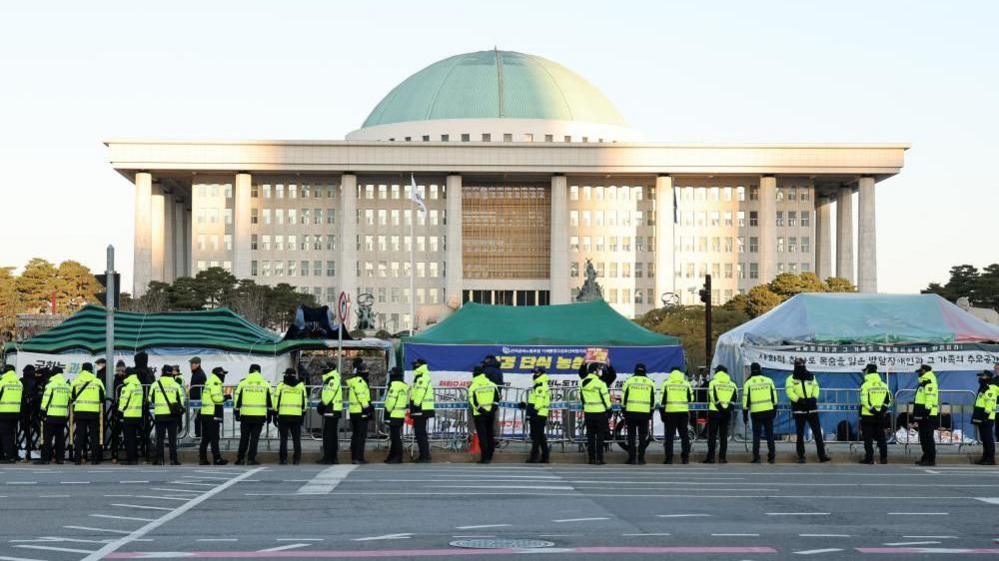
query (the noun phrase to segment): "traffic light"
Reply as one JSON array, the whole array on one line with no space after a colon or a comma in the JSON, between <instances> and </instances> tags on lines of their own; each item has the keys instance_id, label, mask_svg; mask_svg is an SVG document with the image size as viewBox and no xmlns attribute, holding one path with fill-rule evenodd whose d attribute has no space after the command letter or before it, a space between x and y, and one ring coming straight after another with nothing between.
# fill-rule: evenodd
<instances>
[{"instance_id":1,"label":"traffic light","mask_svg":"<svg viewBox=\"0 0 999 561\"><path fill-rule=\"evenodd\" d=\"M104 289L104 291L95 295L102 305L105 305L107 300L107 274L98 274L94 276ZM114 283L113 306L117 310L120 306L121 283L120 281L120 273L114 273Z\"/></svg>"},{"instance_id":2,"label":"traffic light","mask_svg":"<svg viewBox=\"0 0 999 561\"><path fill-rule=\"evenodd\" d=\"M711 277L710 275L706 275L704 284L702 289L699 290L700 301L709 307L711 306L712 296L712 288Z\"/></svg>"}]
</instances>

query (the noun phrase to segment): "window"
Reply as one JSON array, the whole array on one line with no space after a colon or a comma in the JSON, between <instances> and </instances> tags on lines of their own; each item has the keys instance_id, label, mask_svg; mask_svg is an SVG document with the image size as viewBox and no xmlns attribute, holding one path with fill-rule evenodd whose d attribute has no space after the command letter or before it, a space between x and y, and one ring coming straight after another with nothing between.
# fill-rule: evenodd
<instances>
[{"instance_id":1,"label":"window","mask_svg":"<svg viewBox=\"0 0 999 561\"><path fill-rule=\"evenodd\" d=\"M736 266L736 271L739 279L745 279L745 271L743 266L741 263L737 263Z\"/></svg>"},{"instance_id":2,"label":"window","mask_svg":"<svg viewBox=\"0 0 999 561\"><path fill-rule=\"evenodd\" d=\"M783 237L778 237L777 240L777 253L783 253L785 250L785 238Z\"/></svg>"},{"instance_id":3,"label":"window","mask_svg":"<svg viewBox=\"0 0 999 561\"><path fill-rule=\"evenodd\" d=\"M737 251L741 254L745 252L745 238L740 236L740 237L736 238L737 242Z\"/></svg>"},{"instance_id":4,"label":"window","mask_svg":"<svg viewBox=\"0 0 999 561\"><path fill-rule=\"evenodd\" d=\"M800 225L803 227L810 227L810 211L800 211Z\"/></svg>"},{"instance_id":5,"label":"window","mask_svg":"<svg viewBox=\"0 0 999 561\"><path fill-rule=\"evenodd\" d=\"M251 250L257 250L258 248L258 235L256 234L251 234Z\"/></svg>"},{"instance_id":6,"label":"window","mask_svg":"<svg viewBox=\"0 0 999 561\"><path fill-rule=\"evenodd\" d=\"M256 260L251 260L251 269L250 274L254 277L258 276L258 261Z\"/></svg>"},{"instance_id":7,"label":"window","mask_svg":"<svg viewBox=\"0 0 999 561\"><path fill-rule=\"evenodd\" d=\"M783 189L778 188L776 191L776 197L777 201L781 201L785 199L785 194Z\"/></svg>"},{"instance_id":8,"label":"window","mask_svg":"<svg viewBox=\"0 0 999 561\"><path fill-rule=\"evenodd\" d=\"M790 187L792 188L787 189L787 194L786 196L787 200L791 201L796 200L797 196L797 192L795 187Z\"/></svg>"},{"instance_id":9,"label":"window","mask_svg":"<svg viewBox=\"0 0 999 561\"><path fill-rule=\"evenodd\" d=\"M724 251L727 253L731 253L733 250L733 238L731 237L728 237L724 238Z\"/></svg>"},{"instance_id":10,"label":"window","mask_svg":"<svg viewBox=\"0 0 999 561\"><path fill-rule=\"evenodd\" d=\"M797 251L797 237L789 237L787 243L787 247L788 253L793 253Z\"/></svg>"},{"instance_id":11,"label":"window","mask_svg":"<svg viewBox=\"0 0 999 561\"><path fill-rule=\"evenodd\" d=\"M569 192L569 196L570 200L575 201L579 200L579 187L575 185L573 185L572 187L571 185Z\"/></svg>"},{"instance_id":12,"label":"window","mask_svg":"<svg viewBox=\"0 0 999 561\"><path fill-rule=\"evenodd\" d=\"M284 276L284 261L274 261L274 276Z\"/></svg>"},{"instance_id":13,"label":"window","mask_svg":"<svg viewBox=\"0 0 999 561\"><path fill-rule=\"evenodd\" d=\"M547 142L553 142L553 135L551 134L545 134L544 137L544 141Z\"/></svg>"},{"instance_id":14,"label":"window","mask_svg":"<svg viewBox=\"0 0 999 561\"><path fill-rule=\"evenodd\" d=\"M758 212L756 211L750 211L750 227L757 227L758 225Z\"/></svg>"},{"instance_id":15,"label":"window","mask_svg":"<svg viewBox=\"0 0 999 561\"><path fill-rule=\"evenodd\" d=\"M745 201L745 188L742 186L738 186L736 189L737 196L737 200L741 202Z\"/></svg>"},{"instance_id":16,"label":"window","mask_svg":"<svg viewBox=\"0 0 999 561\"><path fill-rule=\"evenodd\" d=\"M709 221L710 226L719 226L720 221L719 214L721 214L717 211L712 211L710 214L710 223Z\"/></svg>"},{"instance_id":17,"label":"window","mask_svg":"<svg viewBox=\"0 0 999 561\"><path fill-rule=\"evenodd\" d=\"M293 184L288 186L287 190L289 199L296 199L297 197L297 189L296 185Z\"/></svg>"},{"instance_id":18,"label":"window","mask_svg":"<svg viewBox=\"0 0 999 561\"><path fill-rule=\"evenodd\" d=\"M284 197L285 190L284 189L284 185L282 184L277 184L279 185L275 185L275 195L277 199L283 199Z\"/></svg>"},{"instance_id":19,"label":"window","mask_svg":"<svg viewBox=\"0 0 999 561\"><path fill-rule=\"evenodd\" d=\"M783 227L784 225L784 215L783 211L776 211L776 226L779 227Z\"/></svg>"},{"instance_id":20,"label":"window","mask_svg":"<svg viewBox=\"0 0 999 561\"><path fill-rule=\"evenodd\" d=\"M267 208L263 209L263 222L265 225L269 225L272 223L271 214L271 209Z\"/></svg>"},{"instance_id":21,"label":"window","mask_svg":"<svg viewBox=\"0 0 999 561\"><path fill-rule=\"evenodd\" d=\"M733 224L733 213L730 211L726 211L724 214L724 225L727 226L731 227Z\"/></svg>"},{"instance_id":22,"label":"window","mask_svg":"<svg viewBox=\"0 0 999 561\"><path fill-rule=\"evenodd\" d=\"M329 225L333 225L335 222L335 214L334 209L330 208L329 208L327 209L326 210L326 223Z\"/></svg>"},{"instance_id":23,"label":"window","mask_svg":"<svg viewBox=\"0 0 999 561\"><path fill-rule=\"evenodd\" d=\"M743 211L738 211L737 214L738 225L740 228L745 227L745 212Z\"/></svg>"},{"instance_id":24,"label":"window","mask_svg":"<svg viewBox=\"0 0 999 561\"><path fill-rule=\"evenodd\" d=\"M759 199L758 187L750 187L750 199L751 201L755 201Z\"/></svg>"},{"instance_id":25,"label":"window","mask_svg":"<svg viewBox=\"0 0 999 561\"><path fill-rule=\"evenodd\" d=\"M801 263L801 271L804 272L810 272L811 268L811 267L810 263Z\"/></svg>"},{"instance_id":26,"label":"window","mask_svg":"<svg viewBox=\"0 0 999 561\"><path fill-rule=\"evenodd\" d=\"M491 140L491 134L489 133L483 133L481 136L481 140L484 142L490 142Z\"/></svg>"},{"instance_id":27,"label":"window","mask_svg":"<svg viewBox=\"0 0 999 561\"><path fill-rule=\"evenodd\" d=\"M759 244L758 237L750 237L750 241L749 246L750 253L758 253L759 248Z\"/></svg>"},{"instance_id":28,"label":"window","mask_svg":"<svg viewBox=\"0 0 999 561\"><path fill-rule=\"evenodd\" d=\"M274 210L275 218L275 223L279 225L284 225L284 209L279 208Z\"/></svg>"},{"instance_id":29,"label":"window","mask_svg":"<svg viewBox=\"0 0 999 561\"><path fill-rule=\"evenodd\" d=\"M513 141L513 137L512 133L504 133L503 136L503 141L506 142L511 142Z\"/></svg>"},{"instance_id":30,"label":"window","mask_svg":"<svg viewBox=\"0 0 999 561\"><path fill-rule=\"evenodd\" d=\"M204 251L206 247L206 235L200 233L197 237L197 249L200 251Z\"/></svg>"},{"instance_id":31,"label":"window","mask_svg":"<svg viewBox=\"0 0 999 561\"><path fill-rule=\"evenodd\" d=\"M297 262L293 260L287 260L287 272L288 276L295 276L297 272L296 265L297 267Z\"/></svg>"},{"instance_id":32,"label":"window","mask_svg":"<svg viewBox=\"0 0 999 561\"><path fill-rule=\"evenodd\" d=\"M224 246L226 251L232 251L233 247L233 238L231 234L224 234Z\"/></svg>"},{"instance_id":33,"label":"window","mask_svg":"<svg viewBox=\"0 0 999 561\"><path fill-rule=\"evenodd\" d=\"M464 142L469 142L470 140L470 134L468 133L462 133L460 136L461 141Z\"/></svg>"},{"instance_id":34,"label":"window","mask_svg":"<svg viewBox=\"0 0 999 561\"><path fill-rule=\"evenodd\" d=\"M227 225L233 225L233 209L229 208L225 208L223 212L224 212L224 223Z\"/></svg>"},{"instance_id":35,"label":"window","mask_svg":"<svg viewBox=\"0 0 999 561\"><path fill-rule=\"evenodd\" d=\"M284 247L284 235L274 235L274 249L278 251L283 251Z\"/></svg>"},{"instance_id":36,"label":"window","mask_svg":"<svg viewBox=\"0 0 999 561\"><path fill-rule=\"evenodd\" d=\"M287 244L286 246L288 251L296 251L298 248L298 243L297 236L293 234L287 235Z\"/></svg>"},{"instance_id":37,"label":"window","mask_svg":"<svg viewBox=\"0 0 999 561\"><path fill-rule=\"evenodd\" d=\"M750 263L750 279L759 279L759 264L754 262L755 263Z\"/></svg>"},{"instance_id":38,"label":"window","mask_svg":"<svg viewBox=\"0 0 999 561\"><path fill-rule=\"evenodd\" d=\"M641 262L636 262L634 268L635 278L643 278L643 265L645 265Z\"/></svg>"},{"instance_id":39,"label":"window","mask_svg":"<svg viewBox=\"0 0 999 561\"><path fill-rule=\"evenodd\" d=\"M731 263L727 263L724 265L725 277L725 278L729 279L733 278L733 264Z\"/></svg>"},{"instance_id":40,"label":"window","mask_svg":"<svg viewBox=\"0 0 999 561\"><path fill-rule=\"evenodd\" d=\"M262 276L267 277L271 276L271 262L268 260L264 260L262 264Z\"/></svg>"},{"instance_id":41,"label":"window","mask_svg":"<svg viewBox=\"0 0 999 561\"><path fill-rule=\"evenodd\" d=\"M810 237L802 237L800 241L800 247L802 253L808 253L811 251L810 246Z\"/></svg>"},{"instance_id":42,"label":"window","mask_svg":"<svg viewBox=\"0 0 999 561\"><path fill-rule=\"evenodd\" d=\"M780 273L784 273L786 269L785 267L785 263L781 262L780 262L778 263L777 264L777 272Z\"/></svg>"},{"instance_id":43,"label":"window","mask_svg":"<svg viewBox=\"0 0 999 561\"><path fill-rule=\"evenodd\" d=\"M319 225L323 223L323 209L313 209L313 225Z\"/></svg>"},{"instance_id":44,"label":"window","mask_svg":"<svg viewBox=\"0 0 999 561\"><path fill-rule=\"evenodd\" d=\"M263 191L264 197L265 199L269 199L271 198L272 188L271 190L271 185L267 184L266 184L264 185L263 186ZM270 275L266 275L264 276L268 276Z\"/></svg>"},{"instance_id":45,"label":"window","mask_svg":"<svg viewBox=\"0 0 999 561\"><path fill-rule=\"evenodd\" d=\"M334 277L336 274L335 261L326 261L326 277Z\"/></svg>"},{"instance_id":46,"label":"window","mask_svg":"<svg viewBox=\"0 0 999 561\"><path fill-rule=\"evenodd\" d=\"M448 142L449 140L449 134L443 134L440 136L440 140L443 142Z\"/></svg>"},{"instance_id":47,"label":"window","mask_svg":"<svg viewBox=\"0 0 999 561\"><path fill-rule=\"evenodd\" d=\"M251 198L259 198L259 189L258 185L252 185L251 188Z\"/></svg>"},{"instance_id":48,"label":"window","mask_svg":"<svg viewBox=\"0 0 999 561\"><path fill-rule=\"evenodd\" d=\"M795 227L797 224L797 213L794 211L788 211L787 216L787 225L790 227Z\"/></svg>"},{"instance_id":49,"label":"window","mask_svg":"<svg viewBox=\"0 0 999 561\"><path fill-rule=\"evenodd\" d=\"M261 247L262 245L262 250L267 251L271 250L271 235L263 235L262 240Z\"/></svg>"}]
</instances>

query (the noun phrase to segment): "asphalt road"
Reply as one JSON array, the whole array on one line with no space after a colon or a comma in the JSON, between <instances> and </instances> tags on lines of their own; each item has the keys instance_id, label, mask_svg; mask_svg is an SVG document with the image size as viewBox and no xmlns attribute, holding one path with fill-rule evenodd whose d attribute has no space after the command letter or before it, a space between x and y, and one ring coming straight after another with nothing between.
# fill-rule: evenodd
<instances>
[{"instance_id":1,"label":"asphalt road","mask_svg":"<svg viewBox=\"0 0 999 561\"><path fill-rule=\"evenodd\" d=\"M372 466L268 466L259 468L15 466L0 468L0 561L57 561L135 558L485 558L527 558L540 552L569 559L647 559L668 555L704 559L778 559L802 556L830 559L883 556L951 559L973 553L999 554L994 520L999 518L999 468L829 465L622 466L542 466L452 464ZM536 539L553 544L545 549L465 549L452 546L451 541Z\"/></svg>"}]
</instances>

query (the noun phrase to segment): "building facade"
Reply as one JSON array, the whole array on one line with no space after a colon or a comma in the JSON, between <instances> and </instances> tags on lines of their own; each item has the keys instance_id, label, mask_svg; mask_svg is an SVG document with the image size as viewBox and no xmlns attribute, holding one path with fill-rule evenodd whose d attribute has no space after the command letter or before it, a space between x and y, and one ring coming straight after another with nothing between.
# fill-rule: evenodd
<instances>
[{"instance_id":1,"label":"building facade","mask_svg":"<svg viewBox=\"0 0 999 561\"><path fill-rule=\"evenodd\" d=\"M857 283L862 292L876 292L875 184L901 171L906 145L678 145L647 142L592 85L563 67L539 57L503 51L487 51L448 58L415 73L386 96L360 128L342 141L107 141L112 166L136 184L134 294L142 294L150 281L168 282L216 265L262 284L286 283L315 295L318 301L333 304L339 291L373 294L379 326L395 332L411 325L411 298L418 307L472 301L516 306L570 303L591 260L609 303L626 316L636 316L656 307L671 292L683 303L695 303L705 274L712 274L715 301L722 302L783 272L815 271L820 277L841 276ZM418 210L409 192L413 181L427 211ZM857 229L854 224L854 199L859 205Z\"/></svg>"}]
</instances>

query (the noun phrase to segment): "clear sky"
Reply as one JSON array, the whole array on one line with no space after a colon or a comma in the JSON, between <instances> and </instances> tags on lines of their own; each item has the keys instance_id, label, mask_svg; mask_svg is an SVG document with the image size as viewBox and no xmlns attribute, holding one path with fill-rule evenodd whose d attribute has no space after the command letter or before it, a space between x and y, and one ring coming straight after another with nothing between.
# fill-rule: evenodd
<instances>
[{"instance_id":1,"label":"clear sky","mask_svg":"<svg viewBox=\"0 0 999 561\"><path fill-rule=\"evenodd\" d=\"M0 12L0 186L3 215L1 265L19 266L35 255L55 261L71 258L102 270L106 244L117 246L124 287L131 287L133 186L109 167L102 140L113 138L339 139L358 126L383 95L408 75L437 60L456 53L500 47L548 57L583 75L606 93L628 120L653 141L679 142L911 142L903 173L877 186L879 287L882 292L915 292L932 280L945 281L951 264L971 263L979 266L999 261L999 43L997 2L844 1L836 2L707 2L469 1L444 2L164 1L157 10L145 2L3 2Z\"/></svg>"}]
</instances>

